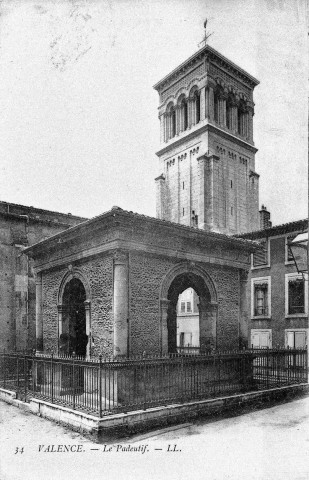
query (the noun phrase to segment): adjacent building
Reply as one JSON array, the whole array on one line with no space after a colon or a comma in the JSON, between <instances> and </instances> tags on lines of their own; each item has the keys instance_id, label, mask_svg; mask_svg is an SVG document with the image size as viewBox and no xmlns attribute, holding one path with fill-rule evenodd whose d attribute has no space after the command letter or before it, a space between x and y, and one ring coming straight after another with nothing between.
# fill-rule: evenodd
<instances>
[{"instance_id":1,"label":"adjacent building","mask_svg":"<svg viewBox=\"0 0 309 480\"><path fill-rule=\"evenodd\" d=\"M79 223L86 219L69 214L65 214L6 202L0 202L0 260L1 264L0 275L0 350L21 350L35 348L35 283L31 259L22 253L24 248Z\"/></svg>"},{"instance_id":2,"label":"adjacent building","mask_svg":"<svg viewBox=\"0 0 309 480\"><path fill-rule=\"evenodd\" d=\"M270 215L264 206L260 212L261 220L261 229L239 237L258 241L263 245L263 249L256 252L252 255L247 292L249 303L248 339L250 345L256 347L283 347L302 348L308 345L308 274L298 273L288 243L294 239L297 235L308 230L308 220L306 219L272 227L270 221Z\"/></svg>"}]
</instances>

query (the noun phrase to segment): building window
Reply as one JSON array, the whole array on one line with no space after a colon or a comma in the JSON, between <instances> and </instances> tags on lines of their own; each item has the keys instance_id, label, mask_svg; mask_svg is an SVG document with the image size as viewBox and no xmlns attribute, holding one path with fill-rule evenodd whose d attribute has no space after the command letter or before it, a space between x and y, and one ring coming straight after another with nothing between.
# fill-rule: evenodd
<instances>
[{"instance_id":1,"label":"building window","mask_svg":"<svg viewBox=\"0 0 309 480\"><path fill-rule=\"evenodd\" d=\"M180 308L181 313L185 313L185 302L181 302L181 310Z\"/></svg>"},{"instance_id":2,"label":"building window","mask_svg":"<svg viewBox=\"0 0 309 480\"><path fill-rule=\"evenodd\" d=\"M256 251L253 255L253 259L252 264L253 262L253 267L256 267L268 265L268 241L267 239L265 240L259 240L259 244L260 243L262 248Z\"/></svg>"},{"instance_id":3,"label":"building window","mask_svg":"<svg viewBox=\"0 0 309 480\"><path fill-rule=\"evenodd\" d=\"M183 188L184 190L184 181L182 186Z\"/></svg>"},{"instance_id":4,"label":"building window","mask_svg":"<svg viewBox=\"0 0 309 480\"><path fill-rule=\"evenodd\" d=\"M231 216L233 216L233 207L231 207Z\"/></svg>"},{"instance_id":5,"label":"building window","mask_svg":"<svg viewBox=\"0 0 309 480\"><path fill-rule=\"evenodd\" d=\"M198 215L196 215L194 210L192 210L191 224L193 227L198 226Z\"/></svg>"},{"instance_id":6,"label":"building window","mask_svg":"<svg viewBox=\"0 0 309 480\"><path fill-rule=\"evenodd\" d=\"M268 284L266 283L264 284L255 284L254 289L254 316L264 316L268 315Z\"/></svg>"},{"instance_id":7,"label":"building window","mask_svg":"<svg viewBox=\"0 0 309 480\"><path fill-rule=\"evenodd\" d=\"M184 129L185 131L188 127L188 106L187 102L184 102L183 106L184 112Z\"/></svg>"},{"instance_id":8,"label":"building window","mask_svg":"<svg viewBox=\"0 0 309 480\"><path fill-rule=\"evenodd\" d=\"M306 348L307 344L307 330L305 329L286 329L285 332L285 347L287 347L295 349L301 349Z\"/></svg>"},{"instance_id":9,"label":"building window","mask_svg":"<svg viewBox=\"0 0 309 480\"><path fill-rule=\"evenodd\" d=\"M187 129L188 127L188 105L186 100L185 98L181 101L180 106L180 131L183 131Z\"/></svg>"},{"instance_id":10,"label":"building window","mask_svg":"<svg viewBox=\"0 0 309 480\"><path fill-rule=\"evenodd\" d=\"M307 314L307 309L308 283L302 274L290 273L292 274L286 274L285 293L286 316L303 316Z\"/></svg>"},{"instance_id":11,"label":"building window","mask_svg":"<svg viewBox=\"0 0 309 480\"><path fill-rule=\"evenodd\" d=\"M305 313L305 309L304 288L304 283L303 279L291 279L288 283L288 314L291 315L301 313Z\"/></svg>"},{"instance_id":12,"label":"building window","mask_svg":"<svg viewBox=\"0 0 309 480\"><path fill-rule=\"evenodd\" d=\"M185 213L184 208L183 207L183 217Z\"/></svg>"},{"instance_id":13,"label":"building window","mask_svg":"<svg viewBox=\"0 0 309 480\"><path fill-rule=\"evenodd\" d=\"M233 183L231 179L230 184L231 188L233 188Z\"/></svg>"},{"instance_id":14,"label":"building window","mask_svg":"<svg viewBox=\"0 0 309 480\"><path fill-rule=\"evenodd\" d=\"M190 313L192 312L191 306L191 302L187 302L187 312Z\"/></svg>"},{"instance_id":15,"label":"building window","mask_svg":"<svg viewBox=\"0 0 309 480\"><path fill-rule=\"evenodd\" d=\"M270 329L259 330L257 329L251 329L251 347L254 348L271 348L272 346L272 330Z\"/></svg>"},{"instance_id":16,"label":"building window","mask_svg":"<svg viewBox=\"0 0 309 480\"><path fill-rule=\"evenodd\" d=\"M252 300L252 318L259 317L265 317L269 318L270 316L271 290L270 292L270 277L262 277L264 278L252 279L252 292L251 296Z\"/></svg>"}]
</instances>

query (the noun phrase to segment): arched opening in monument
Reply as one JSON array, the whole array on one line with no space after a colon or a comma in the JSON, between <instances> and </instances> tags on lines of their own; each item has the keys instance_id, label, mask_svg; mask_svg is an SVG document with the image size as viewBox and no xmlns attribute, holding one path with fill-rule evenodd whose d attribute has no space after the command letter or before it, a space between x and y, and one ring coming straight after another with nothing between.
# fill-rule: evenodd
<instances>
[{"instance_id":1,"label":"arched opening in monument","mask_svg":"<svg viewBox=\"0 0 309 480\"><path fill-rule=\"evenodd\" d=\"M177 332L177 353L198 353L200 345L199 320L199 298L195 290L191 286L179 294L176 310L177 316L177 322L176 326Z\"/></svg>"},{"instance_id":2,"label":"arched opening in monument","mask_svg":"<svg viewBox=\"0 0 309 480\"><path fill-rule=\"evenodd\" d=\"M71 356L74 353L80 356L85 356L87 352L88 337L86 333L86 315L85 308L86 292L83 283L77 278L72 278L65 286L62 299L63 319L63 326L62 333L60 336L60 351Z\"/></svg>"},{"instance_id":3,"label":"arched opening in monument","mask_svg":"<svg viewBox=\"0 0 309 480\"><path fill-rule=\"evenodd\" d=\"M216 347L216 313L211 304L211 294L203 278L195 273L190 272L186 272L175 277L168 290L167 330L168 340L168 353L180 353L187 350L193 353L200 353L207 352ZM194 331L190 329L189 321L194 327ZM189 349L188 343L193 347ZM192 312L187 311L192 309Z\"/></svg>"}]
</instances>

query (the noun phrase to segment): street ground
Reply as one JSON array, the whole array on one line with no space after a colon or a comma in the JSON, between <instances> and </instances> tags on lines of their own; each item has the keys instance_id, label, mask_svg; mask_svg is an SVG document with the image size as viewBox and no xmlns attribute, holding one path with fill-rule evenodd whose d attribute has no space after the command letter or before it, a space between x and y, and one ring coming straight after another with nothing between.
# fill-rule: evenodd
<instances>
[{"instance_id":1,"label":"street ground","mask_svg":"<svg viewBox=\"0 0 309 480\"><path fill-rule=\"evenodd\" d=\"M49 421L22 411L15 407L0 402L0 480L60 480L69 478L73 480L119 480L174 480L183 479L228 480L232 479L289 480L309 479L309 395L290 402L255 411L250 411L237 416L221 418L216 420L200 420L180 426L172 427L105 444L95 444L80 435Z\"/></svg>"}]
</instances>

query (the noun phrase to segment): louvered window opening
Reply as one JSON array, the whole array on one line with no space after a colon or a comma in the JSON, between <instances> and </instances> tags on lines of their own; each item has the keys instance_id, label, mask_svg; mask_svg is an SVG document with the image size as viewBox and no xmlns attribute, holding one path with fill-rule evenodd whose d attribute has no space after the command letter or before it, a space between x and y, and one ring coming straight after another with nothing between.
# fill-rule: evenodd
<instances>
[{"instance_id":1,"label":"louvered window opening","mask_svg":"<svg viewBox=\"0 0 309 480\"><path fill-rule=\"evenodd\" d=\"M259 242L261 243L263 248L260 249L253 254L253 265L254 267L257 266L267 265L268 263L268 254L267 241L262 241L264 242Z\"/></svg>"},{"instance_id":2,"label":"louvered window opening","mask_svg":"<svg viewBox=\"0 0 309 480\"><path fill-rule=\"evenodd\" d=\"M296 236L297 235L292 235L287 238L287 261L289 262L294 260L294 258L291 250L289 246L289 244Z\"/></svg>"}]
</instances>

